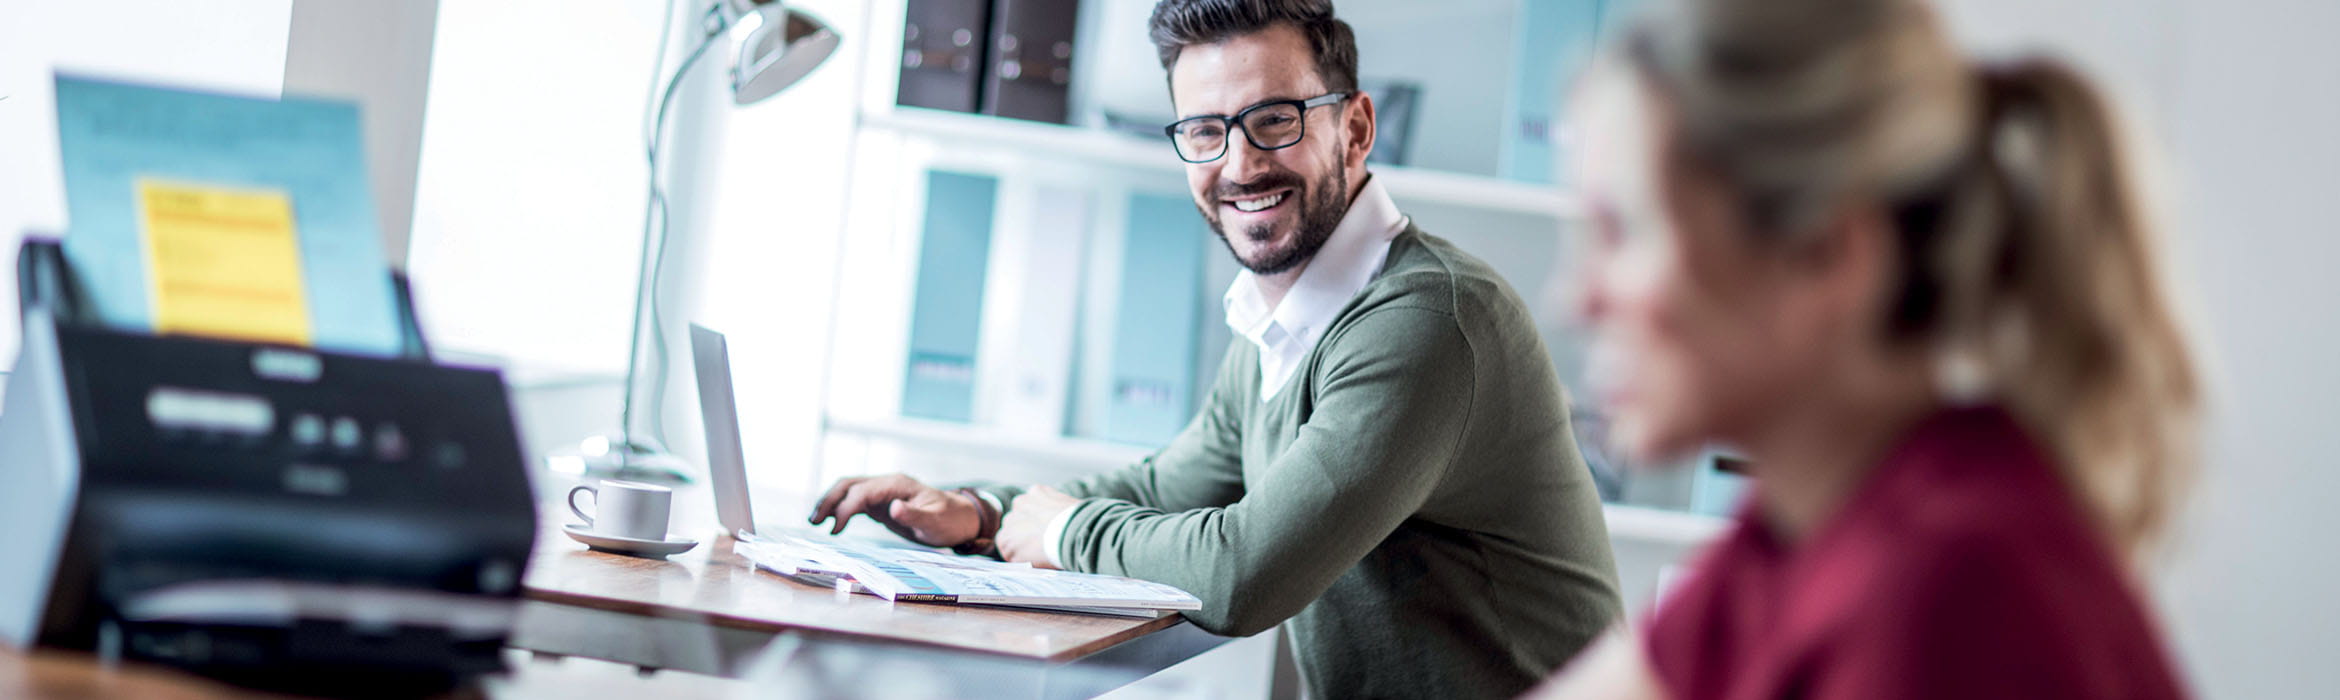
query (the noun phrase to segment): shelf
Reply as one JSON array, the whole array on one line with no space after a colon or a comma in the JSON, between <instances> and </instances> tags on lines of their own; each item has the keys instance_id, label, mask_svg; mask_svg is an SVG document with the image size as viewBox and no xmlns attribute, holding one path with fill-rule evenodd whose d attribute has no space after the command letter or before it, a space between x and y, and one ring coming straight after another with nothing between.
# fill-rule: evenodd
<instances>
[{"instance_id":1,"label":"shelf","mask_svg":"<svg viewBox=\"0 0 2340 700\"><path fill-rule=\"evenodd\" d=\"M1088 472L1114 468L1135 462L1151 454L1151 449L1096 440L1057 437L1039 438L1017 436L973 425L913 419L860 420L831 417L826 421L827 433L834 435L848 435L902 444L969 457L1021 463L1038 463L1062 466Z\"/></svg>"},{"instance_id":2,"label":"shelf","mask_svg":"<svg viewBox=\"0 0 2340 700\"><path fill-rule=\"evenodd\" d=\"M1175 158L1168 143L1110 131L908 107L861 113L860 126L923 140L945 148L1005 152L1023 155L1042 154L1110 167L1171 174L1183 173L1183 164ZM1493 177L1374 164L1369 168L1399 202L1421 202L1570 219L1580 216L1582 206L1574 195L1557 186L1531 184Z\"/></svg>"},{"instance_id":3,"label":"shelf","mask_svg":"<svg viewBox=\"0 0 2340 700\"><path fill-rule=\"evenodd\" d=\"M1639 542L1692 547L1700 546L1720 536L1731 525L1728 519L1704 514L1604 502L1603 507L1610 537Z\"/></svg>"},{"instance_id":4,"label":"shelf","mask_svg":"<svg viewBox=\"0 0 2340 700\"><path fill-rule=\"evenodd\" d=\"M1150 455L1151 449L1094 440L1061 437L1041 438L1014 436L977 426L911 419L853 420L831 417L828 421L828 432L892 442L965 456L1021 463L1046 463L1089 473L1122 467ZM1603 509L1609 536L1614 539L1687 548L1700 546L1716 538L1729 527L1729 519L1702 514L1604 502Z\"/></svg>"}]
</instances>

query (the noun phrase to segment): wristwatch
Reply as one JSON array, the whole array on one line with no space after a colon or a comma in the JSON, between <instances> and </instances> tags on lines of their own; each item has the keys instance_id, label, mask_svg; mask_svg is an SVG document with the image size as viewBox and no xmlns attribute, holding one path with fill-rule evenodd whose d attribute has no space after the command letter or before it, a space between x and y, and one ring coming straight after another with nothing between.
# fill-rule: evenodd
<instances>
[{"instance_id":1,"label":"wristwatch","mask_svg":"<svg viewBox=\"0 0 2340 700\"><path fill-rule=\"evenodd\" d=\"M956 492L972 501L977 510L979 521L978 533L975 537L950 548L955 554L965 555L997 556L996 536L1002 522L1002 514L992 506L992 501L981 494L976 488L956 488Z\"/></svg>"}]
</instances>

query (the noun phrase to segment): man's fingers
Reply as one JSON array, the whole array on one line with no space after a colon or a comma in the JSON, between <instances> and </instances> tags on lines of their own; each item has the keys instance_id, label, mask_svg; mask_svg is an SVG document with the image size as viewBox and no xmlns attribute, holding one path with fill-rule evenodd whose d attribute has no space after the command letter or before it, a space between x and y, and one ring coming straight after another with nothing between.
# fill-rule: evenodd
<instances>
[{"instance_id":1,"label":"man's fingers","mask_svg":"<svg viewBox=\"0 0 2340 700\"><path fill-rule=\"evenodd\" d=\"M868 479L864 477L850 477L837 481L818 502L808 518L808 523L817 524L823 520L834 515L836 508L851 488Z\"/></svg>"},{"instance_id":2,"label":"man's fingers","mask_svg":"<svg viewBox=\"0 0 2340 700\"><path fill-rule=\"evenodd\" d=\"M878 489L872 487L874 482L864 481L850 487L833 512L834 519L830 535L840 534L852 516L864 512L869 506L886 499L879 498Z\"/></svg>"},{"instance_id":3,"label":"man's fingers","mask_svg":"<svg viewBox=\"0 0 2340 700\"><path fill-rule=\"evenodd\" d=\"M931 494L942 493L904 475L894 474L874 477L853 477L838 481L818 503L807 521L817 525L830 518L831 534L840 534L855 514L867 515L901 534L907 528L928 529L928 524L938 519L939 508L923 507Z\"/></svg>"},{"instance_id":4,"label":"man's fingers","mask_svg":"<svg viewBox=\"0 0 2340 700\"><path fill-rule=\"evenodd\" d=\"M898 525L915 530L925 531L934 519L932 510L917 503L916 499L894 500L888 510L889 517Z\"/></svg>"},{"instance_id":5,"label":"man's fingers","mask_svg":"<svg viewBox=\"0 0 2340 700\"><path fill-rule=\"evenodd\" d=\"M890 507L889 502L910 498L926 490L920 483L899 474L861 479L847 488L832 512L835 520L832 524L832 534L840 534L854 514L866 514L883 521L889 512L880 508Z\"/></svg>"}]
</instances>

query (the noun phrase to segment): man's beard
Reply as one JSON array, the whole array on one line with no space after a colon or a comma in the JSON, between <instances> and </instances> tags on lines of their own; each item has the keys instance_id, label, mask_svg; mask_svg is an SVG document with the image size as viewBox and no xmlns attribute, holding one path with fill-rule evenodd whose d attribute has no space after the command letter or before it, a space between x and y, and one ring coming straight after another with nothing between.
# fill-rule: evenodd
<instances>
[{"instance_id":1,"label":"man's beard","mask_svg":"<svg viewBox=\"0 0 2340 700\"><path fill-rule=\"evenodd\" d=\"M1267 257L1257 260L1245 259L1233 244L1228 232L1217 215L1217 205L1202 209L1205 218L1238 262L1256 275L1273 275L1291 270L1310 260L1327 243L1348 209L1346 173L1337 169L1307 189L1307 194L1296 198L1299 208L1293 245L1282 251L1264 251ZM1278 171L1267 175L1254 182L1238 186L1222 186L1217 193L1220 199L1264 192L1286 187L1302 191L1300 177L1288 171ZM1242 235L1255 242L1266 242L1274 236L1273 224L1261 224L1242 231Z\"/></svg>"}]
</instances>

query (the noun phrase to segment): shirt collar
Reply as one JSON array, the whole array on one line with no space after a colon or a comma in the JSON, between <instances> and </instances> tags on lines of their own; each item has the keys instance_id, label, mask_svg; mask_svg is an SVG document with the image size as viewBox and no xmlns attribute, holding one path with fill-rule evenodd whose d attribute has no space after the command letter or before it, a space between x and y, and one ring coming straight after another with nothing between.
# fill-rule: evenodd
<instances>
[{"instance_id":1,"label":"shirt collar","mask_svg":"<svg viewBox=\"0 0 2340 700\"><path fill-rule=\"evenodd\" d=\"M1231 329L1263 348L1318 331L1381 270L1390 243L1409 223L1378 181L1368 174L1364 185L1323 247L1315 254L1280 303L1270 309L1254 273L1241 270L1224 296L1226 320Z\"/></svg>"}]
</instances>

